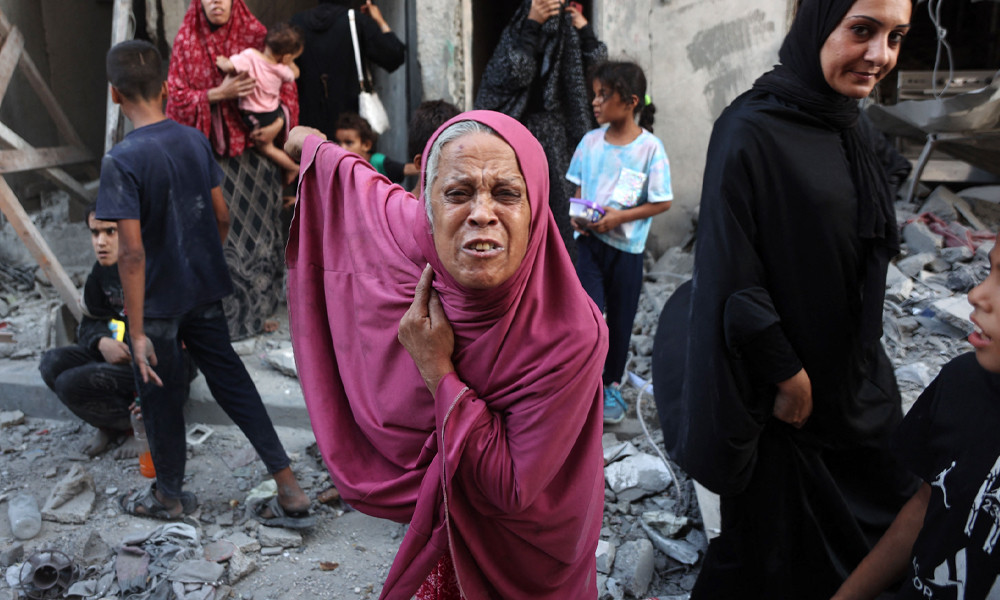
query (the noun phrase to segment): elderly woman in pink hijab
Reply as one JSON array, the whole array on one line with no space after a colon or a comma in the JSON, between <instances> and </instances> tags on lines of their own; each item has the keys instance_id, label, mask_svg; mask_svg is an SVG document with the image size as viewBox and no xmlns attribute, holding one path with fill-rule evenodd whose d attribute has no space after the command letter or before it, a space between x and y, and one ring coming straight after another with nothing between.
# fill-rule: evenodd
<instances>
[{"instance_id":1,"label":"elderly woman in pink hijab","mask_svg":"<svg viewBox=\"0 0 1000 600\"><path fill-rule=\"evenodd\" d=\"M410 524L381 593L385 599L436 598L597 598L595 554L603 512L601 371L607 348L607 332L601 316L580 285L548 207L548 168L540 143L515 119L489 111L472 111L451 119L429 140L419 200L374 171L367 162L304 128L293 130L286 151L301 154L302 176L286 257L289 268L289 310L297 367L319 449L343 499L367 514Z\"/></svg>"}]
</instances>

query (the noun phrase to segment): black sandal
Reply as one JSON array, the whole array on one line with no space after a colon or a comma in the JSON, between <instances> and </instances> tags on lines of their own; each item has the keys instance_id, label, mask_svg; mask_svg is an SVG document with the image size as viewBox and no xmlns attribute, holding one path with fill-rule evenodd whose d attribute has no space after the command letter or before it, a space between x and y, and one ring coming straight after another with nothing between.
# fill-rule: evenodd
<instances>
[{"instance_id":1,"label":"black sandal","mask_svg":"<svg viewBox=\"0 0 1000 600\"><path fill-rule=\"evenodd\" d=\"M196 496L190 492L183 492L179 498L182 508L181 514L172 515L167 507L156 498L154 481L148 487L142 490L133 490L118 497L118 505L123 512L135 516L142 516L171 521L179 519L194 512L197 508L198 502Z\"/></svg>"},{"instance_id":2,"label":"black sandal","mask_svg":"<svg viewBox=\"0 0 1000 600\"><path fill-rule=\"evenodd\" d=\"M316 522L316 517L309 514L308 509L300 511L289 511L281 506L277 495L252 504L248 508L253 518L266 526L294 529L307 529L313 527ZM267 509L271 512L270 518L262 515Z\"/></svg>"}]
</instances>

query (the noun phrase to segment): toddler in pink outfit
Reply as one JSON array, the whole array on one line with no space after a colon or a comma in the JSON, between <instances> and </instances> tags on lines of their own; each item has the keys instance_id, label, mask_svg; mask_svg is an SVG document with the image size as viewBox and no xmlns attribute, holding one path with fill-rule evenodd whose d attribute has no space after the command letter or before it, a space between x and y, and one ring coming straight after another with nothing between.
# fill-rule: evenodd
<instances>
[{"instance_id":1,"label":"toddler in pink outfit","mask_svg":"<svg viewBox=\"0 0 1000 600\"><path fill-rule=\"evenodd\" d=\"M280 89L283 83L296 80L300 72L294 61L303 51L304 39L302 32L297 26L281 23L269 29L265 42L263 53L250 47L231 57L217 56L216 63L219 69L225 73L247 72L254 80L256 85L249 94L240 97L238 103L245 124L251 131L260 132L254 137L256 149L285 170L285 184L291 183L298 174L299 165L281 149L274 145L274 139L284 126L285 116L280 103Z\"/></svg>"}]
</instances>

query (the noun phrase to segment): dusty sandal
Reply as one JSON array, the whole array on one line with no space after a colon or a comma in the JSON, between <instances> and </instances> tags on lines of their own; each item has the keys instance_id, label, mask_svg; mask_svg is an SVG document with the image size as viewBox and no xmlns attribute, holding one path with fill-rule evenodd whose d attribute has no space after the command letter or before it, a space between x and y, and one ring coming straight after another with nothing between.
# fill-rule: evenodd
<instances>
[{"instance_id":1,"label":"dusty sandal","mask_svg":"<svg viewBox=\"0 0 1000 600\"><path fill-rule=\"evenodd\" d=\"M197 510L197 498L192 492L182 492L180 498L182 509L181 513L177 515L171 515L167 507L158 500L155 495L155 481L143 490L133 490L119 497L118 504L121 510L125 513L136 516L144 516L164 520L176 520Z\"/></svg>"},{"instance_id":2,"label":"dusty sandal","mask_svg":"<svg viewBox=\"0 0 1000 600\"><path fill-rule=\"evenodd\" d=\"M313 527L316 521L316 517L309 514L308 510L291 512L281 506L276 495L252 505L249 508L254 519L267 526L294 529L305 529ZM269 510L271 515L267 517L262 514Z\"/></svg>"}]
</instances>

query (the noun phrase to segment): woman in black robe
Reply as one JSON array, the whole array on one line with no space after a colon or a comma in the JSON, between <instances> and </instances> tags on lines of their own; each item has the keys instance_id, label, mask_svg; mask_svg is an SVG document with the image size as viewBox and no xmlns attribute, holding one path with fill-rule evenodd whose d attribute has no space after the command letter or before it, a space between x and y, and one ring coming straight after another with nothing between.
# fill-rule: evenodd
<instances>
[{"instance_id":1,"label":"woman in black robe","mask_svg":"<svg viewBox=\"0 0 1000 600\"><path fill-rule=\"evenodd\" d=\"M577 187L565 178L574 151L583 135L596 127L587 78L589 68L608 59L606 44L597 39L593 29L578 8L565 6L563 0L522 0L505 29L484 70L475 102L475 108L502 112L520 121L542 143L548 163L550 188L549 203L563 240L575 260L575 248L569 216L569 199Z\"/></svg>"},{"instance_id":2,"label":"woman in black robe","mask_svg":"<svg viewBox=\"0 0 1000 600\"><path fill-rule=\"evenodd\" d=\"M704 177L694 276L669 302L662 313L654 351L654 386L667 448L695 480L721 495L722 532L710 545L692 599L759 598L828 598L863 557L916 488L916 482L887 455L887 438L901 419L901 402L891 365L880 342L886 264L899 250L893 203L895 187L905 178L910 165L890 148L859 111L858 103L893 66L910 19L910 0L805 0L780 51L781 62L728 107L714 125Z\"/></svg>"}]
</instances>

